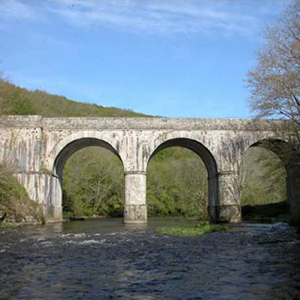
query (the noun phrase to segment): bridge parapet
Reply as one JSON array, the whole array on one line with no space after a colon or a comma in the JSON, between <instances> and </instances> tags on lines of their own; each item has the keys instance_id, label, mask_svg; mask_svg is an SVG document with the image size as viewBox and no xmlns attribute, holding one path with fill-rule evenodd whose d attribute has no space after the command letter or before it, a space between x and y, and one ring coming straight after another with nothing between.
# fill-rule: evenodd
<instances>
[{"instance_id":1,"label":"bridge parapet","mask_svg":"<svg viewBox=\"0 0 300 300\"><path fill-rule=\"evenodd\" d=\"M99 117L67 117L51 118L35 115L31 116L0 116L0 127L42 127L49 130L72 129L88 130L89 129L107 129L105 130L121 129L130 130L128 129L141 130L164 130L168 129L181 130L231 130L254 131L279 131L290 122L282 120L240 119L219 119L187 118L165 118L155 117L151 118L147 117L142 117L136 118L132 117L128 118L121 118L107 117L103 118Z\"/></svg>"}]
</instances>

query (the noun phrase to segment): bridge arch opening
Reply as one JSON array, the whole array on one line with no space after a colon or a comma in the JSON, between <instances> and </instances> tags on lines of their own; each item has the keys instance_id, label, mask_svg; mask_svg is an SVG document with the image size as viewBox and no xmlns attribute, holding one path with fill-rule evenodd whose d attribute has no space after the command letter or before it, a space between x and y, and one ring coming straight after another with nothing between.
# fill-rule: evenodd
<instances>
[{"instance_id":1,"label":"bridge arch opening","mask_svg":"<svg viewBox=\"0 0 300 300\"><path fill-rule=\"evenodd\" d=\"M281 215L289 213L289 207L300 200L299 188L300 162L300 158L297 152L289 142L280 139L270 138L257 141L250 146L244 154L240 166L240 179L241 195L242 213L243 219L266 218L274 219Z\"/></svg>"},{"instance_id":2,"label":"bridge arch opening","mask_svg":"<svg viewBox=\"0 0 300 300\"><path fill-rule=\"evenodd\" d=\"M123 189L119 196L122 197L122 207L119 209L123 211L124 199L123 198L124 190L124 169L123 162L117 150L107 142L98 138L88 137L84 137L72 141L66 145L60 150L55 158L52 171L51 185L50 208L54 210L48 213L53 216L54 220L62 219L63 201L64 196L67 197L67 193L63 194L63 184L66 166L68 169L68 174L74 177L74 172L79 172L83 176L89 176L90 178L85 178L81 177L78 182L79 184L86 183L85 192L87 194L82 197L88 197L94 188L93 184L97 184L95 193L97 193L98 202L102 191L98 190L104 186L105 182L110 181L111 188L113 188L115 184L111 178L104 178L118 172L121 177L122 175L121 184ZM94 178L100 172L107 166L107 161L112 159L114 160L111 170L100 178ZM72 166L68 166L69 162L76 156L77 160L72 162ZM89 197L89 201L95 203L96 199L95 197ZM93 162L88 161L89 157ZM99 166L99 171L95 169ZM75 184L74 189L78 188ZM86 164L80 167L82 163ZM98 172L97 174L93 174L93 172ZM98 162L100 158L102 162ZM103 166L103 161L106 164ZM75 166L77 170L74 169Z\"/></svg>"},{"instance_id":3,"label":"bridge arch opening","mask_svg":"<svg viewBox=\"0 0 300 300\"><path fill-rule=\"evenodd\" d=\"M191 159L195 159L192 156L196 153L198 161L194 160L194 165L189 170L193 173L187 174L191 181L198 177L198 183L202 181L201 178L205 177L205 184L193 188L199 189L199 197L205 197L205 210L204 215L212 222L217 222L217 216L218 194L218 173L217 164L211 152L202 144L195 140L187 138L173 138L175 139L170 139L160 144L154 151L150 157L147 167L147 177L149 177L151 171L151 165L158 153L165 153L164 151L171 149L174 149L173 154L179 151L175 149L181 149L181 157L185 160L185 156ZM175 169L170 170L175 173L179 171ZM147 193L152 192L149 189L149 182L147 192ZM187 167L188 163L183 165L183 167ZM171 154L166 152L167 156ZM188 191L186 197L188 198ZM188 199L186 201L188 204Z\"/></svg>"}]
</instances>

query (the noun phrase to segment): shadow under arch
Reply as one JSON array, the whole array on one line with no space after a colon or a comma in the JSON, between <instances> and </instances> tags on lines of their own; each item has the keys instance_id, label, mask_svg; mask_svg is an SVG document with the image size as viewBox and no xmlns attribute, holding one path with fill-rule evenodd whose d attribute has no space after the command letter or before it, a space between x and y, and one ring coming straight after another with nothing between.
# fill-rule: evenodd
<instances>
[{"instance_id":1,"label":"shadow under arch","mask_svg":"<svg viewBox=\"0 0 300 300\"><path fill-rule=\"evenodd\" d=\"M53 211L48 212L48 216L49 214L55 220L62 220L62 190L63 170L66 163L69 158L76 152L82 149L87 147L96 146L104 148L112 152L118 157L121 162L124 170L124 164L119 154L115 148L107 142L98 138L88 137L82 137L84 138L79 138L72 141L66 145L59 151L54 160L52 171L51 182L50 202L50 206Z\"/></svg>"},{"instance_id":2,"label":"shadow under arch","mask_svg":"<svg viewBox=\"0 0 300 300\"><path fill-rule=\"evenodd\" d=\"M213 223L217 223L217 208L219 201L219 195L218 190L219 192L218 175L218 170L216 160L212 154L204 145L197 141L192 139L186 138L173 138L175 139L170 139L162 143L154 150L149 159L147 165L147 169L149 164L149 163L154 156L160 151L167 148L172 147L183 147L188 149L192 151L198 155L203 161L206 167L208 175L208 209L209 221Z\"/></svg>"},{"instance_id":3,"label":"shadow under arch","mask_svg":"<svg viewBox=\"0 0 300 300\"><path fill-rule=\"evenodd\" d=\"M295 206L299 207L297 203L300 203L300 188L299 190L300 182L300 155L298 151L294 148L292 144L284 140L276 138L266 138L258 141L252 144L249 148L257 147L261 147L273 152L282 162L282 164L286 171L286 177L287 201L290 206L290 210L293 215L295 210L299 210Z\"/></svg>"}]
</instances>

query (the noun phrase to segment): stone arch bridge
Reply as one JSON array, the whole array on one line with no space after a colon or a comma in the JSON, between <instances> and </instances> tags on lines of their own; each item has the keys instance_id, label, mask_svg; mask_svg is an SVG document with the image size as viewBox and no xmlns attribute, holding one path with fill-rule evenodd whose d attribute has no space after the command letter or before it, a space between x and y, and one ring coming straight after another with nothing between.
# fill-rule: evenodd
<instances>
[{"instance_id":1,"label":"stone arch bridge","mask_svg":"<svg viewBox=\"0 0 300 300\"><path fill-rule=\"evenodd\" d=\"M49 118L38 116L1 116L0 121L0 161L16 164L16 175L19 181L26 189L31 199L42 204L47 221L58 221L62 219L62 172L67 159L76 151L88 146L98 146L106 148L116 154L123 163L125 178L125 198L124 223L143 223L147 221L146 191L146 178L148 161L159 151L170 146L180 146L188 148L198 154L204 162L208 172L208 188L209 192L208 207L209 217L212 222L236 222L241 220L238 178L239 166L244 153L250 146L261 146L266 147L280 156L289 144L282 128L286 122L275 120L219 119L183 119L149 118ZM300 176L299 157L293 152L285 162L287 174L287 197L293 211L297 211L296 205L300 200Z\"/></svg>"}]
</instances>

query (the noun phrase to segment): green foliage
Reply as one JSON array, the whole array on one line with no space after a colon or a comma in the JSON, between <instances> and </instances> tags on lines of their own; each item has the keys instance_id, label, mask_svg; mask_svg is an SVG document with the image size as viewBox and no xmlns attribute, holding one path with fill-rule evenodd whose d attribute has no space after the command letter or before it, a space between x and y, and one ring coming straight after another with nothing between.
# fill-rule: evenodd
<instances>
[{"instance_id":1,"label":"green foliage","mask_svg":"<svg viewBox=\"0 0 300 300\"><path fill-rule=\"evenodd\" d=\"M243 159L244 175L242 186L241 201L242 205L251 205L275 203L283 201L286 199L286 172L280 159L272 152L260 147L253 147L246 152Z\"/></svg>"},{"instance_id":2,"label":"green foliage","mask_svg":"<svg viewBox=\"0 0 300 300\"><path fill-rule=\"evenodd\" d=\"M142 117L147 115L133 112L132 110L127 110L110 107L99 106L94 104L82 103L69 100L62 96L52 95L40 90L30 91L16 86L0 78L0 114L7 115L39 115L49 117Z\"/></svg>"},{"instance_id":3,"label":"green foliage","mask_svg":"<svg viewBox=\"0 0 300 300\"><path fill-rule=\"evenodd\" d=\"M115 217L122 216L124 204L124 185L123 166L117 157L108 150L96 147L90 147L75 153L68 161L64 169L63 191L64 197L63 204L65 212L70 212L75 216L106 216ZM195 154L189 150L177 147L173 147L162 151L150 161L148 168L147 193L148 214L150 217L155 216L175 216L196 217L202 219L206 219L207 195L207 176L205 167L201 159Z\"/></svg>"},{"instance_id":4,"label":"green foliage","mask_svg":"<svg viewBox=\"0 0 300 300\"><path fill-rule=\"evenodd\" d=\"M172 147L161 151L149 162L147 177L147 194L148 214L150 217L155 216L177 216L196 217L202 219L206 219L207 195L207 173L203 161L193 152L187 149L179 147Z\"/></svg>"},{"instance_id":5,"label":"green foliage","mask_svg":"<svg viewBox=\"0 0 300 300\"><path fill-rule=\"evenodd\" d=\"M0 230L14 230L18 228L20 224L14 223L7 223L1 222L0 225Z\"/></svg>"},{"instance_id":6,"label":"green foliage","mask_svg":"<svg viewBox=\"0 0 300 300\"><path fill-rule=\"evenodd\" d=\"M96 147L90 147L77 152L67 161L63 175L63 208L65 212L70 212L75 216L106 216L115 217L122 216L124 204L124 189L123 166L119 159L107 149Z\"/></svg>"},{"instance_id":7,"label":"green foliage","mask_svg":"<svg viewBox=\"0 0 300 300\"><path fill-rule=\"evenodd\" d=\"M166 227L158 229L157 228L157 232L162 234L176 236L198 236L218 231L223 231L228 229L228 226L224 225L212 225L206 224L208 225L188 226L184 226Z\"/></svg>"},{"instance_id":8,"label":"green foliage","mask_svg":"<svg viewBox=\"0 0 300 300\"><path fill-rule=\"evenodd\" d=\"M44 221L38 204L31 200L29 198L25 189L19 184L17 180L12 174L12 170L6 166L0 165L0 215L1 223L28 223L36 222L41 223ZM8 227L3 225L2 227Z\"/></svg>"}]
</instances>

